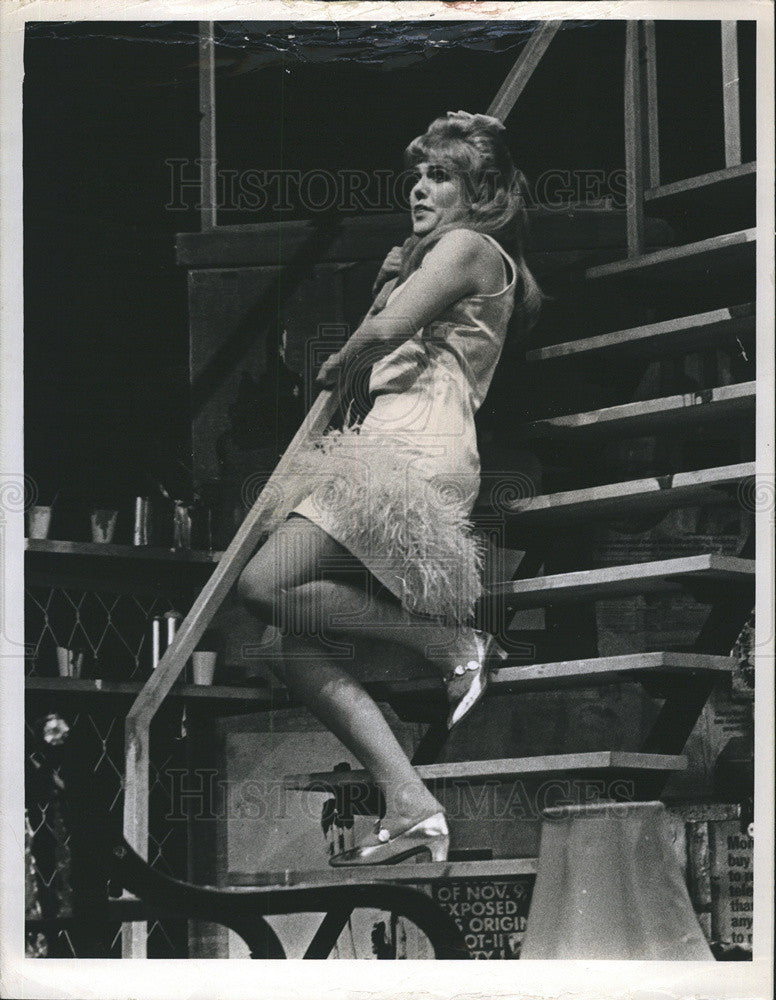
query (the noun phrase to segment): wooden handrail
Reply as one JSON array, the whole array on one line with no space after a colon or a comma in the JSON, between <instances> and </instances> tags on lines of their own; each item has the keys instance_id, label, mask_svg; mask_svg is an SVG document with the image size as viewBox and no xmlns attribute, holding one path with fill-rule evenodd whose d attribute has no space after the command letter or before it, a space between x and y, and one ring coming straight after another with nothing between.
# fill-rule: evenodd
<instances>
[{"instance_id":1,"label":"wooden handrail","mask_svg":"<svg viewBox=\"0 0 776 1000\"><path fill-rule=\"evenodd\" d=\"M256 548L262 534L261 519L271 495L282 480L293 460L295 453L328 426L339 404L341 392L324 390L320 393L249 513L185 618L173 640L127 714L125 724L124 838L141 858L148 859L148 841L150 725L161 704L182 672L195 647ZM145 953L145 933L141 926L132 924L124 930L124 957L143 957Z\"/></svg>"}]
</instances>

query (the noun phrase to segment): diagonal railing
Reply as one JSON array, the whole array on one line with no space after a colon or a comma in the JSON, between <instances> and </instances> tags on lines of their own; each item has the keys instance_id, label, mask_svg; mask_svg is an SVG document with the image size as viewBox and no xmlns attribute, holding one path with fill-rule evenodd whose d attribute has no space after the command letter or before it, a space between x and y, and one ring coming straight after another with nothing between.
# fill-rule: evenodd
<instances>
[{"instance_id":1,"label":"diagonal railing","mask_svg":"<svg viewBox=\"0 0 776 1000\"><path fill-rule=\"evenodd\" d=\"M297 433L200 594L195 601L173 640L127 714L125 725L125 750L126 754L123 831L126 842L145 861L148 853L150 725L160 706L182 672L191 654L258 545L262 534L262 517L268 503L299 450L327 428L341 401L340 392L323 390L318 396ZM213 22L201 22L200 27L200 109L202 117L203 204L209 196L212 204L203 208L203 229L215 228L215 188L212 182L215 162L215 108ZM562 23L547 21L534 31L488 109L488 113L505 120ZM123 931L123 957L143 958L146 952L145 923L125 924Z\"/></svg>"},{"instance_id":2,"label":"diagonal railing","mask_svg":"<svg viewBox=\"0 0 776 1000\"><path fill-rule=\"evenodd\" d=\"M125 749L124 838L142 858L147 858L149 815L149 781L150 725L165 698L178 678L196 646L259 543L262 532L262 517L269 501L286 474L296 453L329 425L340 401L338 392L325 390L318 396L286 451L181 625L173 640L127 714L125 725ZM143 957L145 950L144 924L132 924L125 928L124 957Z\"/></svg>"}]
</instances>

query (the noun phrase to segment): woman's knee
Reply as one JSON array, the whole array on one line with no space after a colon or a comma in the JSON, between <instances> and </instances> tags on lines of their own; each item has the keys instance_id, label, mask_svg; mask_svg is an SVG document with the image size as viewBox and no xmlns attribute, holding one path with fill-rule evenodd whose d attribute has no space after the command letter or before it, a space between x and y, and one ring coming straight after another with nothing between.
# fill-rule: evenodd
<instances>
[{"instance_id":1,"label":"woman's knee","mask_svg":"<svg viewBox=\"0 0 776 1000\"><path fill-rule=\"evenodd\" d=\"M246 605L266 623L272 624L275 608L275 600L274 589L271 581L261 565L252 560L243 570L238 579L236 586L237 595L241 602Z\"/></svg>"}]
</instances>

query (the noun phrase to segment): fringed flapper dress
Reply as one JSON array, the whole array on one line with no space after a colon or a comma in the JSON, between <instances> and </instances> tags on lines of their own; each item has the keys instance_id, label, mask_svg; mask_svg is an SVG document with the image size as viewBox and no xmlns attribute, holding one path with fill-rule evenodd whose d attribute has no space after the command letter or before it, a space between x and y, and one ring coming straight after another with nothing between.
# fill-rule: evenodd
<instances>
[{"instance_id":1,"label":"fringed flapper dress","mask_svg":"<svg viewBox=\"0 0 776 1000\"><path fill-rule=\"evenodd\" d=\"M267 510L265 529L271 531L290 513L300 514L314 522L347 549L411 611L455 622L469 622L482 591L482 543L473 532L469 518L480 488L480 468L474 416L484 400L500 356L513 308L517 271L514 263L493 237L485 236L499 251L507 265L504 287L497 293L464 297L374 365L368 387L375 401L362 422L326 433L295 457L293 468L278 486L275 503ZM389 293L387 302L400 301L402 292L422 270L423 265Z\"/></svg>"}]
</instances>

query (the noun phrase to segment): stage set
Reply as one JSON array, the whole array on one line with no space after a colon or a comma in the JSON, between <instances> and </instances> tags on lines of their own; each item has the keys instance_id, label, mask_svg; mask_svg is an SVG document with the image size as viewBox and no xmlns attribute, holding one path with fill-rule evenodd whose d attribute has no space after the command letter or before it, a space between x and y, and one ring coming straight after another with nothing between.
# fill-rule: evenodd
<instances>
[{"instance_id":1,"label":"stage set","mask_svg":"<svg viewBox=\"0 0 776 1000\"><path fill-rule=\"evenodd\" d=\"M68 24L28 24L25 55L25 470L37 485L26 539L27 954L44 957L465 958L481 959L610 958L746 960L752 957L755 323L755 28L749 21ZM476 424L483 482L471 517L488 550L477 625L497 635L507 653L470 716L448 734L443 686L420 655L364 637L332 648L380 704L397 738L446 812L451 838L446 862L420 855L395 865L331 868L329 857L360 842L381 811L380 797L360 763L288 691L272 670L281 639L244 610L234 585L262 538L262 513L297 448L342 418L351 399L313 383L322 361L345 342L369 307L381 261L410 235L401 152L435 117L460 108L498 118L515 161L528 177L528 262L546 298L530 334L509 337ZM362 384L353 405L366 414L371 402Z\"/></svg>"}]
</instances>

